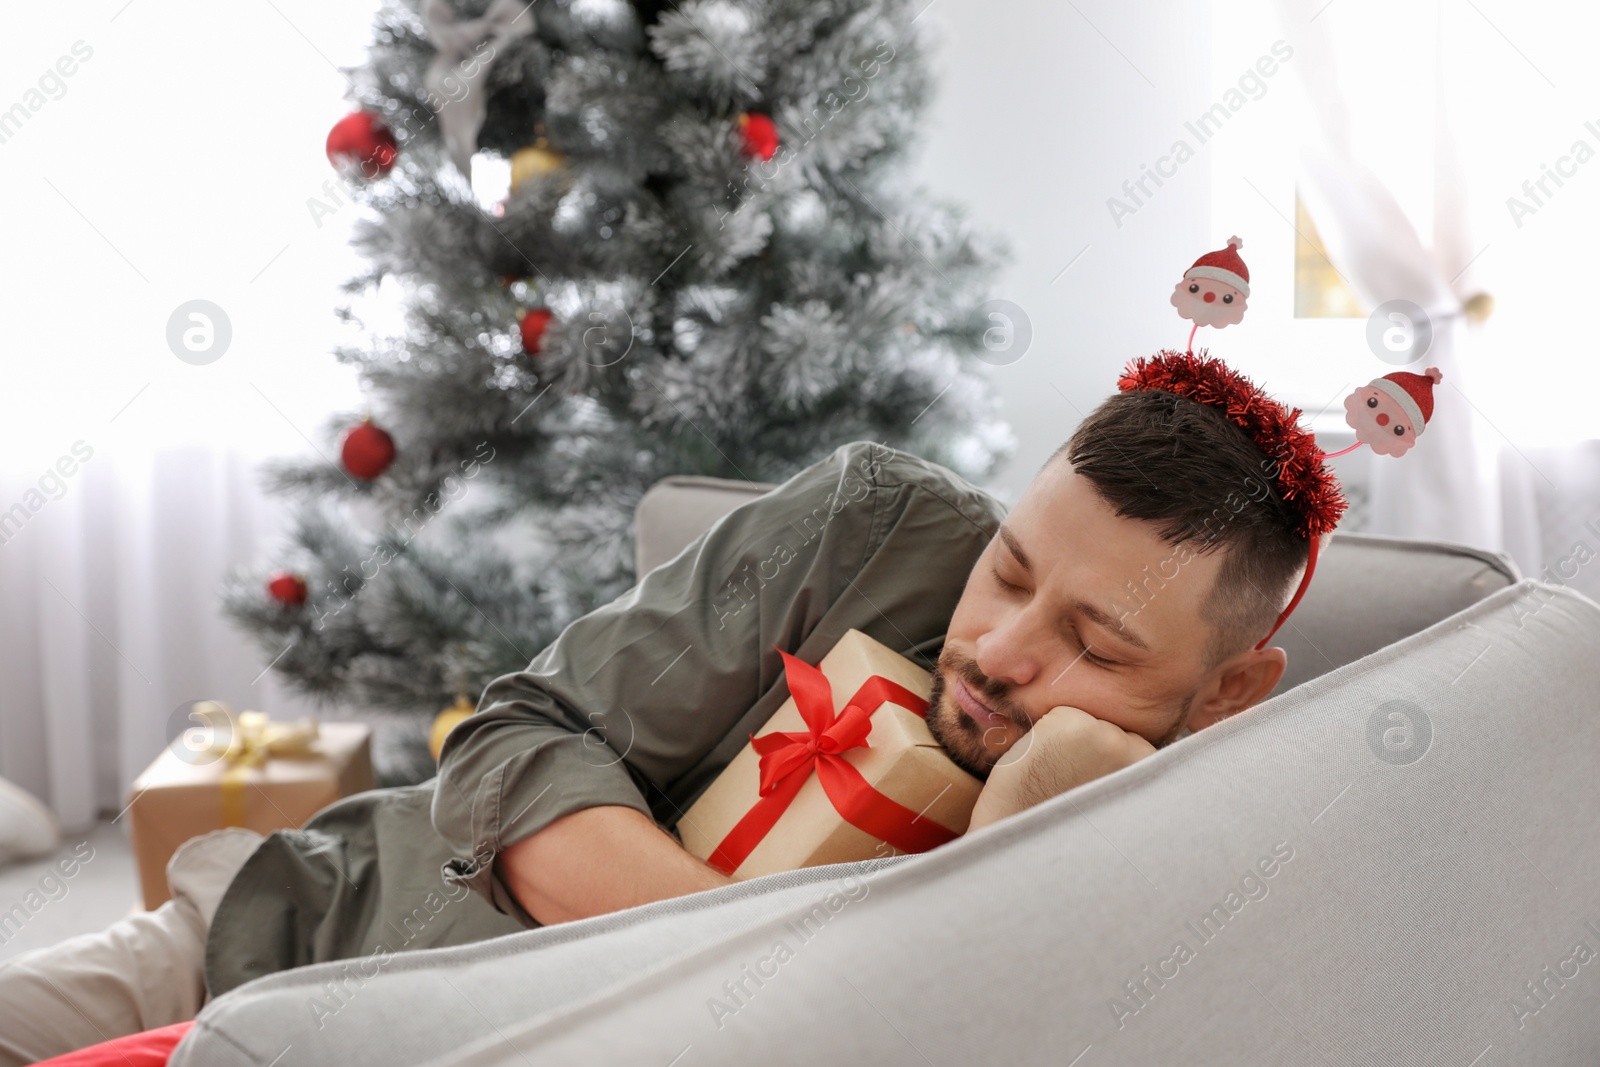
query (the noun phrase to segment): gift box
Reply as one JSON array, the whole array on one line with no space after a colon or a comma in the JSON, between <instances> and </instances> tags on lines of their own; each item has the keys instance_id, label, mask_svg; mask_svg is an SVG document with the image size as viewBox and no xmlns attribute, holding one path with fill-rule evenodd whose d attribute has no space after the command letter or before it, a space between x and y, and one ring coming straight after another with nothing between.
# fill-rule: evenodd
<instances>
[{"instance_id":1,"label":"gift box","mask_svg":"<svg viewBox=\"0 0 1600 1067\"><path fill-rule=\"evenodd\" d=\"M307 717L292 723L272 722L261 712L234 712L216 701L198 703L191 714L200 724L170 744L132 783L129 807L130 832L146 909L154 909L170 897L165 865L179 846L192 837L228 826L241 826L263 833L300 826L334 800L375 787L370 751L371 729L366 724L318 721Z\"/></svg>"},{"instance_id":2,"label":"gift box","mask_svg":"<svg viewBox=\"0 0 1600 1067\"><path fill-rule=\"evenodd\" d=\"M931 734L923 717L931 691L932 675L861 632L851 628L814 667L780 650L791 696L675 824L685 850L737 880L804 867L925 851L964 834L983 783L955 764Z\"/></svg>"}]
</instances>

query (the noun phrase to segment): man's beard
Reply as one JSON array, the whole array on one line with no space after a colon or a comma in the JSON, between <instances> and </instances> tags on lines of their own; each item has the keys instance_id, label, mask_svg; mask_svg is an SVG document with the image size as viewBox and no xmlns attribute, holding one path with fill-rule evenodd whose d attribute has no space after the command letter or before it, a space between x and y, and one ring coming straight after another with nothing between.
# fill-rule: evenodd
<instances>
[{"instance_id":1,"label":"man's beard","mask_svg":"<svg viewBox=\"0 0 1600 1067\"><path fill-rule=\"evenodd\" d=\"M1032 724L1025 714L1011 705L1008 694L998 697L971 675L978 673L975 663L957 660L957 655L946 645L933 672L931 690L926 720L929 730L951 760L964 770L984 781L1004 751L992 754L982 743L986 732L1002 728L976 723L958 703L946 682L946 674L961 678L982 702L1000 712L1008 722L1026 732ZM1157 750L1165 747L1185 734L1197 688L1184 698L1177 719L1164 736L1152 743Z\"/></svg>"},{"instance_id":2,"label":"man's beard","mask_svg":"<svg viewBox=\"0 0 1600 1067\"><path fill-rule=\"evenodd\" d=\"M1026 716L1012 709L1006 700L998 698L973 675L978 673L976 665L968 661L959 661L950 646L945 645L934 671L926 720L930 731L952 761L964 770L981 780L987 779L994 764L1003 753L991 754L982 741L987 731L1003 729L999 726L976 723L960 706L946 681L947 673L963 679L970 690L984 703L1000 712L1008 722L1025 732L1031 725Z\"/></svg>"}]
</instances>

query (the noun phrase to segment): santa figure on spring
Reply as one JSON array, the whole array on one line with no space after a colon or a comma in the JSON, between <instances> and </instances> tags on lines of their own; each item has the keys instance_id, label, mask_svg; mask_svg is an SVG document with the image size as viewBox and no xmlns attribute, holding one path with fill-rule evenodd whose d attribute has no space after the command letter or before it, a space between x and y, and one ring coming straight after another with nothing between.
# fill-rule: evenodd
<instances>
[{"instance_id":1,"label":"santa figure on spring","mask_svg":"<svg viewBox=\"0 0 1600 1067\"><path fill-rule=\"evenodd\" d=\"M1357 443L1332 455L1341 455L1365 443L1380 455L1401 456L1411 448L1431 417L1433 409L1433 387L1442 380L1442 373L1438 367L1430 367L1422 374L1399 371L1374 379L1366 385L1359 387L1345 399L1346 423L1356 431Z\"/></svg>"},{"instance_id":2,"label":"santa figure on spring","mask_svg":"<svg viewBox=\"0 0 1600 1067\"><path fill-rule=\"evenodd\" d=\"M1248 269L1238 252L1243 243L1241 237L1229 237L1226 248L1200 256L1175 287L1170 301L1182 317L1194 323L1189 342L1191 351L1194 334L1199 326L1222 328L1242 320L1250 290Z\"/></svg>"}]
</instances>

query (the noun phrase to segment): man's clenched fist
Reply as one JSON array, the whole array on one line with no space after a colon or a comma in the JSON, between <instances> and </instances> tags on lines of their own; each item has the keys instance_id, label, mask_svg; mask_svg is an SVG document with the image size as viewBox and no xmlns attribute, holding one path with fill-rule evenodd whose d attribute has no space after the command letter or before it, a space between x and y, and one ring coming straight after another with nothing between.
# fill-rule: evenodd
<instances>
[{"instance_id":1,"label":"man's clenched fist","mask_svg":"<svg viewBox=\"0 0 1600 1067\"><path fill-rule=\"evenodd\" d=\"M1084 783L1127 766L1155 752L1155 747L1141 736L1073 707L1063 705L1051 709L995 763L974 807L967 832L971 832Z\"/></svg>"}]
</instances>

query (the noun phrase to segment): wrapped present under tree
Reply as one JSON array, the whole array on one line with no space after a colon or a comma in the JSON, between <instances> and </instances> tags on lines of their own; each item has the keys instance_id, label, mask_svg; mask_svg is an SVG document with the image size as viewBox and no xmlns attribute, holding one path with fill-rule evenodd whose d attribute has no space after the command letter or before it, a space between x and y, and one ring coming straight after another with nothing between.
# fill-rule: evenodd
<instances>
[{"instance_id":1,"label":"wrapped present under tree","mask_svg":"<svg viewBox=\"0 0 1600 1067\"><path fill-rule=\"evenodd\" d=\"M190 713L198 724L174 741L133 781L128 811L131 836L146 908L154 909L170 897L165 866L178 847L192 837L228 826L242 826L262 833L298 827L333 801L375 787L370 749L371 728L365 724L326 722L307 717L291 723L275 722L257 710L235 713L218 701L202 701Z\"/></svg>"}]
</instances>

